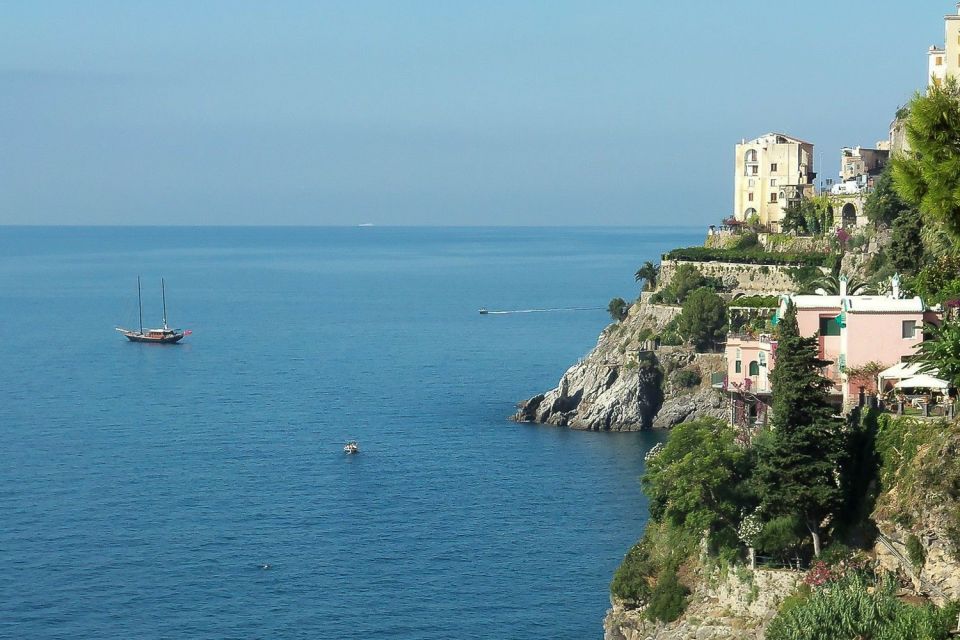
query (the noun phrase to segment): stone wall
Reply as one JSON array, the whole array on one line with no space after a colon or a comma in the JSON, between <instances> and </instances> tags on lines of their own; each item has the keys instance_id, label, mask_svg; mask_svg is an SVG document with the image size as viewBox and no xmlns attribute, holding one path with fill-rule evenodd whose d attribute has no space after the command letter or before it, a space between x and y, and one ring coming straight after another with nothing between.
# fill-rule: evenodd
<instances>
[{"instance_id":1,"label":"stone wall","mask_svg":"<svg viewBox=\"0 0 960 640\"><path fill-rule=\"evenodd\" d=\"M791 267L723 262L704 262L665 260L661 261L661 286L665 286L669 283L679 266L683 264L693 265L705 276L719 278L732 293L761 294L791 293L796 291L796 283L789 273ZM830 269L820 268L826 274L830 273Z\"/></svg>"}]
</instances>

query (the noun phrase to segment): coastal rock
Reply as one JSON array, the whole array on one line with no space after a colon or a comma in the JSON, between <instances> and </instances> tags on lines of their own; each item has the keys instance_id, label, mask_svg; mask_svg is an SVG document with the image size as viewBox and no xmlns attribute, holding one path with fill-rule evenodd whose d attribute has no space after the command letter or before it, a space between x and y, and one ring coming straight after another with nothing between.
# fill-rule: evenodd
<instances>
[{"instance_id":1,"label":"coastal rock","mask_svg":"<svg viewBox=\"0 0 960 640\"><path fill-rule=\"evenodd\" d=\"M766 627L776 614L781 603L795 589L803 574L791 571L759 569L755 571L730 572L725 576L715 576L710 580L702 580L690 597L690 603L683 616L673 623L666 624L647 620L643 610L626 608L622 603L614 601L604 620L604 640L707 640L718 639L759 640L763 638Z\"/></svg>"},{"instance_id":2,"label":"coastal rock","mask_svg":"<svg viewBox=\"0 0 960 640\"><path fill-rule=\"evenodd\" d=\"M587 430L630 431L661 427L667 428L706 415L721 417L727 414L722 396L710 386L710 374L724 368L721 354L697 354L691 349L683 347L654 347L647 338L659 331L680 312L678 307L637 303L631 309L626 319L605 329L596 346L586 357L565 371L556 388L521 402L513 419L519 422L532 422ZM682 369L693 371L702 382L692 388L679 387L670 380L670 375Z\"/></svg>"}]
</instances>

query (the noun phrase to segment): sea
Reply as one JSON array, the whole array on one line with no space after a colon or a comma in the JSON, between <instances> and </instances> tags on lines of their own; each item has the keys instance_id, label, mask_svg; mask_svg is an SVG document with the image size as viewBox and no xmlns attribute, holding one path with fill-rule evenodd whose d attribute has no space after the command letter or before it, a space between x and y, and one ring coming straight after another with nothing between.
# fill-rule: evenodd
<instances>
[{"instance_id":1,"label":"sea","mask_svg":"<svg viewBox=\"0 0 960 640\"><path fill-rule=\"evenodd\" d=\"M601 639L610 578L625 553L642 533L648 510L639 482L645 453L664 436L658 433L600 433L509 422L517 402L554 386L567 368L594 347L611 297L636 298L634 271L667 249L702 241L700 228L108 227L0 227L0 638L60 638ZM141 278L144 326L162 324L162 277L169 324L193 331L179 346L130 344L114 327L138 327L137 276ZM480 315L479 308L502 311L571 310ZM347 440L359 441L360 454L342 452Z\"/></svg>"}]
</instances>

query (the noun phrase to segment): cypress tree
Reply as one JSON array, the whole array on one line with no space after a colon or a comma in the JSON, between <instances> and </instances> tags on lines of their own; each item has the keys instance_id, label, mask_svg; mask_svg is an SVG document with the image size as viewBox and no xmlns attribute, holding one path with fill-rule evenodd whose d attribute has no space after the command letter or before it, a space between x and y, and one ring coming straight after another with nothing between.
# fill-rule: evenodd
<instances>
[{"instance_id":1,"label":"cypress tree","mask_svg":"<svg viewBox=\"0 0 960 640\"><path fill-rule=\"evenodd\" d=\"M831 383L821 375L821 368L831 363L819 358L817 337L805 338L799 335L795 306L790 301L784 316L778 325L779 333L775 363L771 376L773 391L771 433L762 441L756 476L758 493L767 516L796 516L803 521L812 537L815 555L820 556L820 525L841 503L842 493L835 478L842 453L842 441L839 421L832 417L833 409L827 400Z\"/></svg>"}]
</instances>

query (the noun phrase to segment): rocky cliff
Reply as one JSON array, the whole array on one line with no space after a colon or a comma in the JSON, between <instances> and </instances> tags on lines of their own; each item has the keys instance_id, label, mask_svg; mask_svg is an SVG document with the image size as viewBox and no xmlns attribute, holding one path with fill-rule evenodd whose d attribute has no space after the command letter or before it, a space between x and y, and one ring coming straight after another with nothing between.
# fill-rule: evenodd
<instances>
[{"instance_id":1,"label":"rocky cliff","mask_svg":"<svg viewBox=\"0 0 960 640\"><path fill-rule=\"evenodd\" d=\"M725 575L713 575L708 579L701 579L690 598L690 604L682 617L673 623L652 622L647 619L643 608L631 609L614 600L604 620L604 640L693 640L718 639L761 640L767 625L775 615L781 603L796 587L802 575L795 572L759 569L755 571L730 572Z\"/></svg>"},{"instance_id":2,"label":"rocky cliff","mask_svg":"<svg viewBox=\"0 0 960 640\"><path fill-rule=\"evenodd\" d=\"M728 414L722 395L710 387L710 374L724 369L722 354L696 354L693 350L681 347L650 348L648 338L662 329L681 310L677 307L638 303L631 308L626 319L605 329L591 353L565 372L555 388L521 403L513 419L519 422L534 422L587 430L628 431L657 427L664 428L705 415L723 417ZM684 376L677 375L682 371L690 373Z\"/></svg>"}]
</instances>

